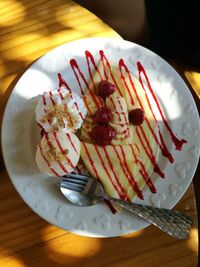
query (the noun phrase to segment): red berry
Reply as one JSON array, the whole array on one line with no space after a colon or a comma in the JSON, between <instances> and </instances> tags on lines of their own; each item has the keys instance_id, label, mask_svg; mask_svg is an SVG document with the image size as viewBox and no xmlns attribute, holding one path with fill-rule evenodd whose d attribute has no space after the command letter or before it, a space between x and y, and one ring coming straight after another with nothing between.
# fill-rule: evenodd
<instances>
[{"instance_id":1,"label":"red berry","mask_svg":"<svg viewBox=\"0 0 200 267\"><path fill-rule=\"evenodd\" d=\"M115 137L116 133L114 129L108 125L100 125L95 127L94 127L91 132L91 137L94 142L98 145L102 146L109 145L111 142Z\"/></svg>"},{"instance_id":2,"label":"red berry","mask_svg":"<svg viewBox=\"0 0 200 267\"><path fill-rule=\"evenodd\" d=\"M114 93L116 89L115 85L105 80L101 80L103 81L99 82L98 87L98 95L105 99L107 97Z\"/></svg>"},{"instance_id":3,"label":"red berry","mask_svg":"<svg viewBox=\"0 0 200 267\"><path fill-rule=\"evenodd\" d=\"M142 109L138 108L137 109L131 110L129 113L129 121L134 125L141 125L143 123L144 119L144 111Z\"/></svg>"},{"instance_id":4,"label":"red berry","mask_svg":"<svg viewBox=\"0 0 200 267\"><path fill-rule=\"evenodd\" d=\"M93 118L94 122L101 124L106 124L110 122L111 120L112 122L113 115L111 110L107 107L103 107L99 109L98 109L95 114Z\"/></svg>"}]
</instances>

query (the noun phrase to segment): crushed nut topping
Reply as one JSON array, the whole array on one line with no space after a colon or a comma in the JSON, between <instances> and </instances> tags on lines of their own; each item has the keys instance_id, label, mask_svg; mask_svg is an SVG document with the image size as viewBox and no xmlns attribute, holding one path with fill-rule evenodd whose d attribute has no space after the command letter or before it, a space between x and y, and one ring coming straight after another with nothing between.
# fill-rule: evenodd
<instances>
[{"instance_id":1,"label":"crushed nut topping","mask_svg":"<svg viewBox=\"0 0 200 267\"><path fill-rule=\"evenodd\" d=\"M67 125L72 129L77 122L77 118L71 111L70 113L70 109L68 109L67 105L64 105L59 103L55 105L47 110L47 114L40 119L40 122L43 123L48 120L53 126L54 123L55 117L58 124L61 128L65 128L67 122Z\"/></svg>"}]
</instances>

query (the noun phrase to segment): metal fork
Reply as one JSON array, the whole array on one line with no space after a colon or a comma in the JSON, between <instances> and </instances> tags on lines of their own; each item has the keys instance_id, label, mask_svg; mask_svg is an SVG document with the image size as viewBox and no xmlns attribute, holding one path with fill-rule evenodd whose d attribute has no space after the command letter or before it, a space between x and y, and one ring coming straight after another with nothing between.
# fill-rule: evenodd
<instances>
[{"instance_id":1,"label":"metal fork","mask_svg":"<svg viewBox=\"0 0 200 267\"><path fill-rule=\"evenodd\" d=\"M103 200L107 200L113 202L130 211L149 222L163 231L170 235L179 239L187 239L189 236L189 228L193 225L193 221L191 217L179 211L165 209L161 208L157 208L133 203L111 197L106 194L102 186L99 181L91 177L86 176L82 175L70 174L66 174L63 179L59 182L61 191L66 198L73 203L80 206L90 206L95 204Z\"/></svg>"}]
</instances>

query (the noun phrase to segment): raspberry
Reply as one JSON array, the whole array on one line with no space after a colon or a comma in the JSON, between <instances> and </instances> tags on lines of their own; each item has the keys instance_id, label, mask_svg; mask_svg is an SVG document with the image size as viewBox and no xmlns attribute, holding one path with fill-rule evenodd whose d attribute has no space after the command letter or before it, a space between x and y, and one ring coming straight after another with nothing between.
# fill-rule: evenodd
<instances>
[{"instance_id":1,"label":"raspberry","mask_svg":"<svg viewBox=\"0 0 200 267\"><path fill-rule=\"evenodd\" d=\"M108 125L100 125L98 126L97 126L92 129L91 136L92 140L98 145L102 146L109 145L111 142L115 137L116 133L114 129Z\"/></svg>"},{"instance_id":2,"label":"raspberry","mask_svg":"<svg viewBox=\"0 0 200 267\"><path fill-rule=\"evenodd\" d=\"M115 85L105 80L101 80L103 81L99 82L98 87L98 95L105 99L107 97L114 93L116 89Z\"/></svg>"},{"instance_id":3,"label":"raspberry","mask_svg":"<svg viewBox=\"0 0 200 267\"><path fill-rule=\"evenodd\" d=\"M134 109L129 112L129 120L132 124L137 126L142 124L144 120L144 111L142 109L138 108L136 109Z\"/></svg>"},{"instance_id":4,"label":"raspberry","mask_svg":"<svg viewBox=\"0 0 200 267\"><path fill-rule=\"evenodd\" d=\"M110 122L111 121L112 121L113 116L112 112L109 108L105 107L101 107L103 108L98 109L95 114L93 118L94 122L101 124L106 124Z\"/></svg>"}]
</instances>

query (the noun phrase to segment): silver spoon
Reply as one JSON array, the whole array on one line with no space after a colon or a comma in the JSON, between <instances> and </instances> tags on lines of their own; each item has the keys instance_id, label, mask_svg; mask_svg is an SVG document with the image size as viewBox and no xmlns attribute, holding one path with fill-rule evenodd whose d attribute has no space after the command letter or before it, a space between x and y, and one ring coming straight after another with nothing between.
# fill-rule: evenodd
<instances>
[{"instance_id":1,"label":"silver spoon","mask_svg":"<svg viewBox=\"0 0 200 267\"><path fill-rule=\"evenodd\" d=\"M107 200L115 203L130 211L149 222L168 234L174 237L181 239L187 239L189 236L189 228L193 225L193 221L191 217L181 212L177 211L160 208L156 208L148 206L132 203L111 197L106 194L101 184L95 179L91 177L81 175L71 174L66 174L64 178L59 182L61 191L66 198L71 202L77 205L82 206L90 206L95 204L103 200Z\"/></svg>"}]
</instances>

